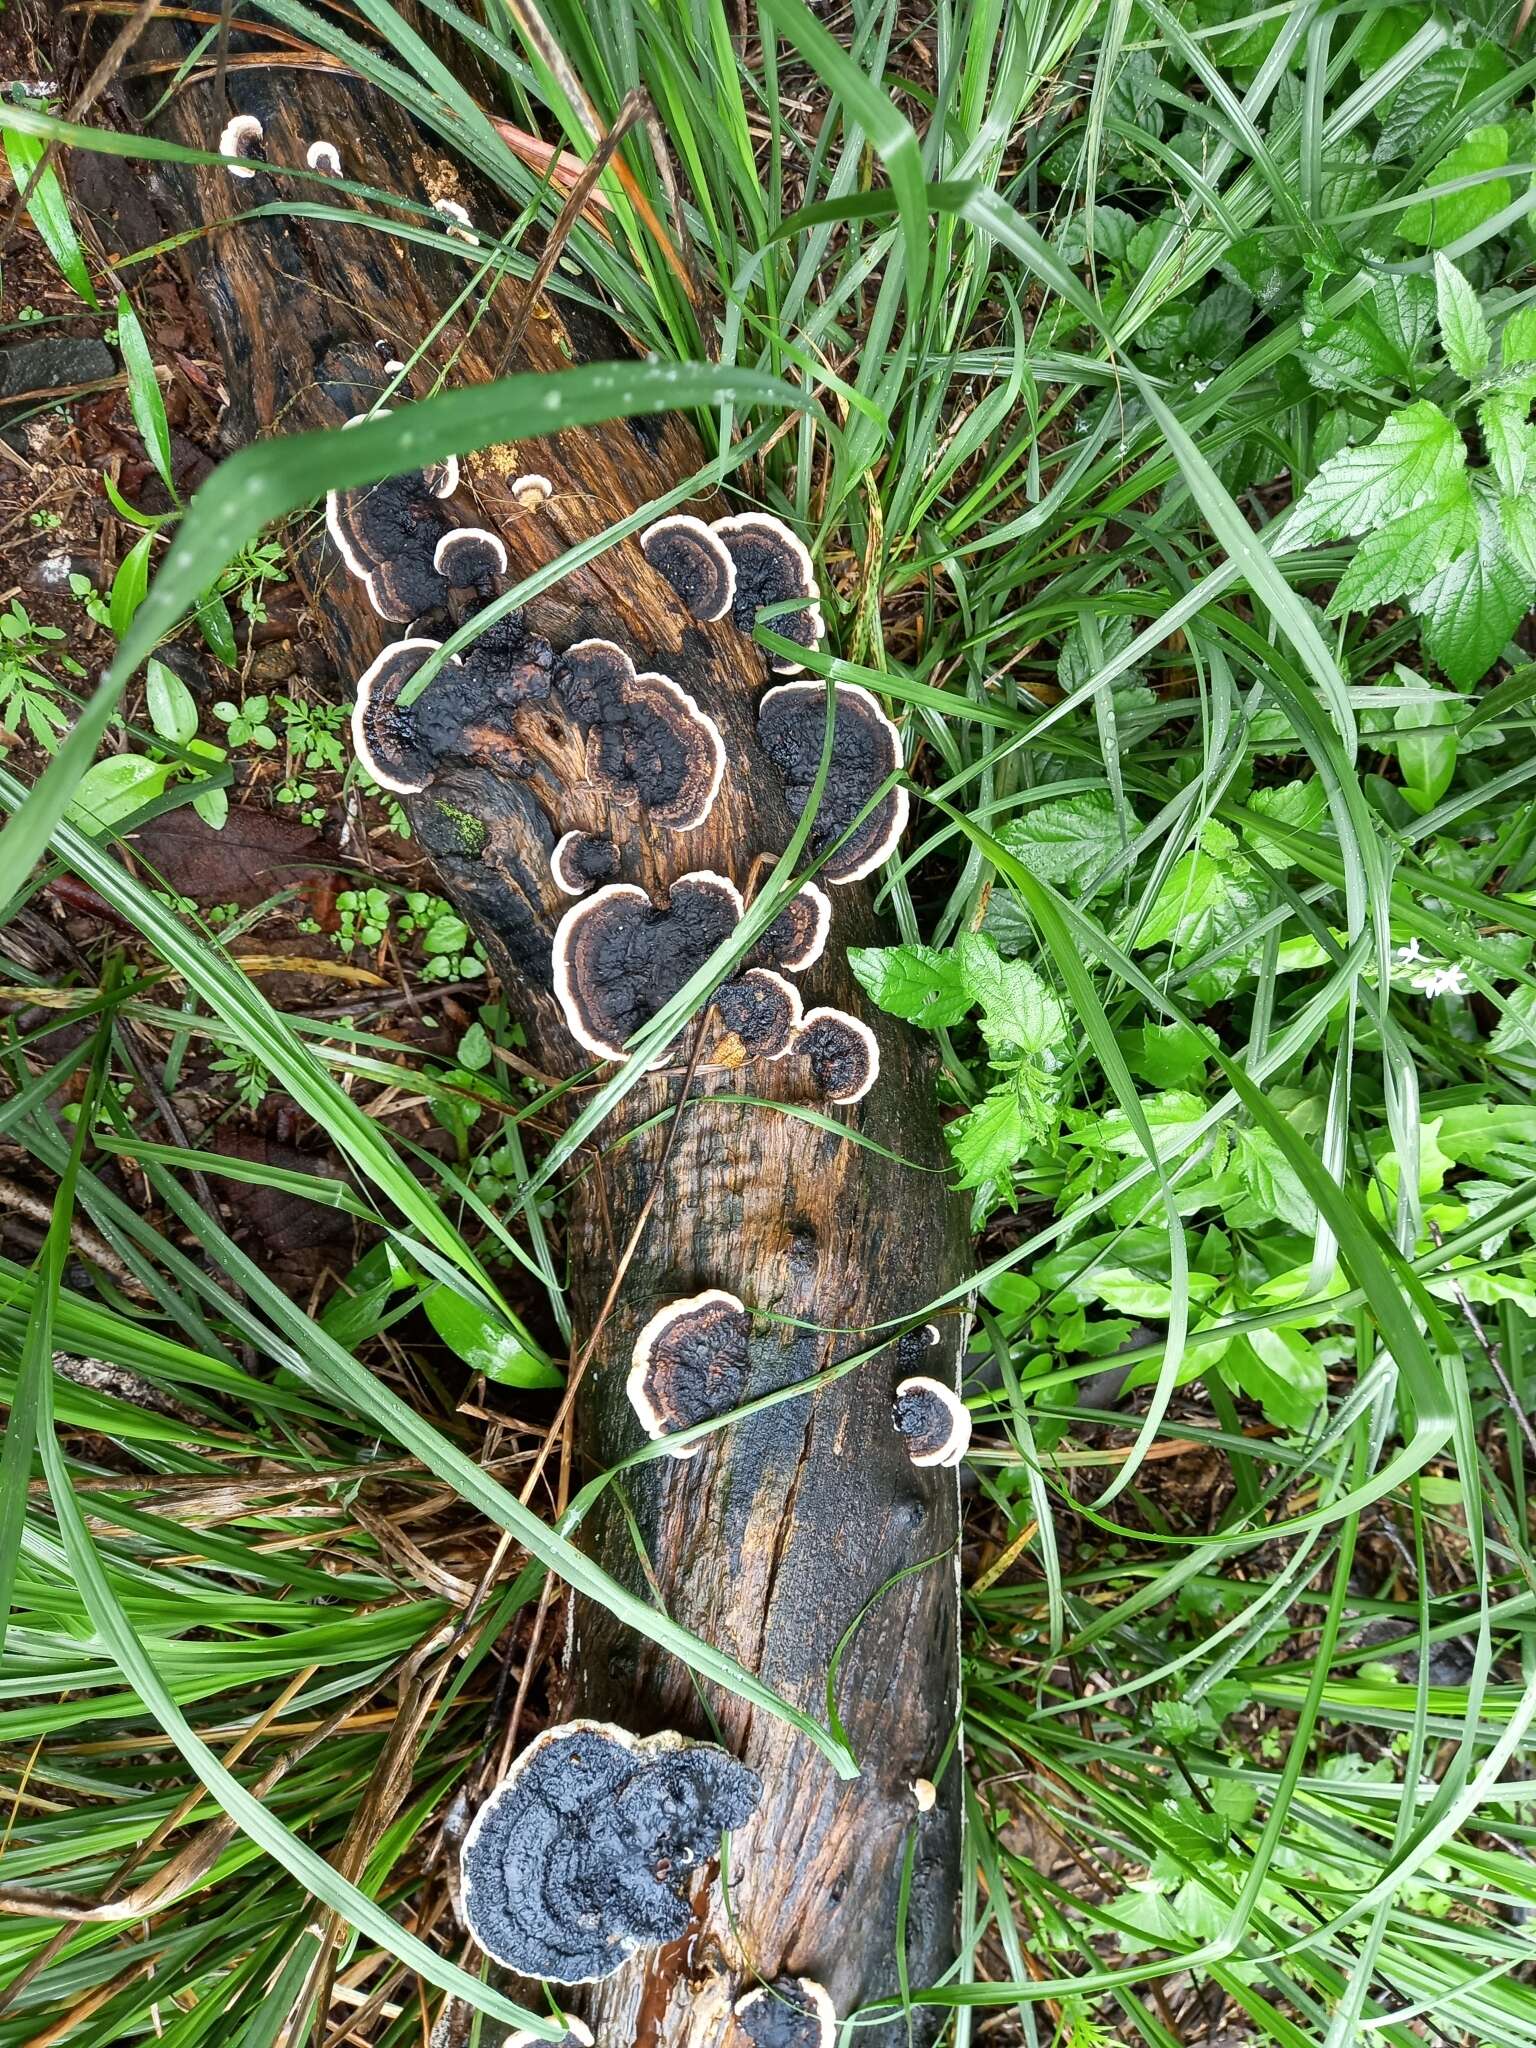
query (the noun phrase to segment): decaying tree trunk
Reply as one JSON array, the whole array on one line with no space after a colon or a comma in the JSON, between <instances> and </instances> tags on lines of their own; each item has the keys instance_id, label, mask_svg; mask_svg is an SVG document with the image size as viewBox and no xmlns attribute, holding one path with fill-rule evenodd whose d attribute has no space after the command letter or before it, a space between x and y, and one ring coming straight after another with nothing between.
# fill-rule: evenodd
<instances>
[{"instance_id":1,"label":"decaying tree trunk","mask_svg":"<svg viewBox=\"0 0 1536 2048\"><path fill-rule=\"evenodd\" d=\"M658 1596L670 1614L820 1718L832 1654L868 1605L840 1664L837 1704L863 1773L847 1783L781 1722L709 1687L591 1606L569 1618L565 1708L635 1728L711 1732L762 1775L758 1813L732 1837L729 1913L714 1870L698 1884L693 1934L569 1999L607 2043L669 2048L727 2039L725 2002L757 1977L814 1977L844 2015L897 1989L897 1916L908 1857L907 1965L914 1986L936 1980L952 1957L958 1857L959 1762L951 1756L957 1681L955 1472L914 1468L892 1423L895 1347L842 1379L711 1436L691 1461L657 1458L625 1481ZM639 1239L578 1391L579 1443L593 1468L607 1467L643 1441L624 1389L636 1332L664 1302L721 1287L764 1315L753 1336L753 1394L802 1379L869 1343L858 1333L915 1312L965 1274L964 1222L946 1185L929 1065L912 1034L870 1013L846 966L846 947L875 937L867 883L835 890L831 945L804 978L805 1000L863 1014L880 1041L879 1082L857 1106L830 1111L882 1152L782 1113L715 1097L745 1094L826 1108L800 1060L751 1060L735 1074L707 1061L714 1023L682 1117L641 1128L682 1097L693 1032L628 1096L604 1134L604 1161L575 1184L568 1225L579 1351L638 1224ZM536 1061L554 1075L588 1067L551 994L551 934L568 903L550 879L555 840L575 826L615 842L622 876L661 902L680 873L709 869L751 890L756 855L781 851L792 827L780 778L758 747L754 710L770 680L763 652L729 622L700 626L631 541L610 550L532 604L528 624L556 650L597 635L675 679L720 726L728 765L719 801L695 831L662 829L588 783L549 704L517 710L503 745L449 761L407 808L450 893L486 940ZM433 332L469 274L461 264L388 235L285 218L216 227L181 252L224 355L230 442L344 422L374 398L385 357L407 359ZM227 100L216 101L206 64L154 124L157 134L210 149L235 111L261 119L266 163L248 183L219 168L155 168L148 187L168 233L315 189L282 176L317 138L335 143L347 178L422 198L457 197L493 232L493 207L391 103L337 72L251 65L260 38L236 36ZM464 464L459 517L503 536L514 580L673 485L702 459L688 425L674 418L560 433L490 450ZM402 627L386 625L327 541L302 551L300 569L344 693ZM413 391L492 377L520 307L506 283L475 324L458 314L429 343ZM506 367L558 371L620 349L545 297ZM611 1493L581 1534L609 1571L646 1593L632 1534ZM509 489L527 471L549 477L553 496L530 510ZM182 31L157 24L135 57L181 49ZM952 1377L962 1340L959 1318L945 1322L940 1369ZM938 1805L920 1814L911 1786L942 1777ZM114 164L112 182L146 175Z\"/></svg>"}]
</instances>

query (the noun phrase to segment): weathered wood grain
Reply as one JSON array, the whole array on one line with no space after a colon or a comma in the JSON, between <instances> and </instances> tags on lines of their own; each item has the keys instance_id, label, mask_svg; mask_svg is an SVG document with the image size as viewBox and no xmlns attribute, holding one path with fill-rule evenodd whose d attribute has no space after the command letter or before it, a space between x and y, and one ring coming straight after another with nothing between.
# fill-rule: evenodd
<instances>
[{"instance_id":1,"label":"weathered wood grain","mask_svg":"<svg viewBox=\"0 0 1536 2048\"><path fill-rule=\"evenodd\" d=\"M699 1884L694 1934L574 1999L607 2043L666 2048L726 2039L725 2003L758 1973L809 1975L827 1986L841 2014L895 1990L897 1905L909 1857L908 1966L915 1985L939 1976L953 1952L959 1771L951 1766L937 1807L920 1820L909 1783L939 1774L956 1709L955 1474L913 1469L890 1422L897 1360L893 1350L835 1384L712 1437L693 1461L656 1460L623 1485L667 1611L819 1716L832 1654L861 1618L841 1665L837 1705L864 1772L847 1784L778 1721L710 1689L590 1606L569 1617L565 1706L649 1731L665 1725L719 1736L763 1776L762 1808L732 1840L730 1925L716 1872ZM926 1169L918 1172L792 1117L725 1099L742 1091L788 1103L815 1100L801 1060L698 1073L657 1196L579 1392L579 1439L592 1467L609 1466L642 1440L622 1388L636 1329L665 1300L719 1285L769 1317L754 1337L754 1392L800 1379L864 1345L861 1331L917 1310L966 1271L963 1219L946 1187L928 1058L910 1033L871 1013L847 969L844 950L876 933L866 886L836 890L832 945L803 979L805 998L867 1014L881 1041L882 1078L844 1125ZM695 627L632 541L604 554L532 606L530 623L558 649L588 634L610 638L680 682L721 725L730 762L721 801L696 832L660 830L569 781L569 748L539 708L521 713L511 759L454 766L408 808L450 891L487 939L536 1061L562 1075L585 1067L550 995L550 932L566 903L548 877L553 840L572 826L607 833L621 847L622 875L658 896L686 869L712 868L748 886L756 854L781 850L790 829L777 779L757 748L753 709L768 681L763 654L729 624ZM157 170L149 189L166 228L212 224L181 256L211 315L225 366L230 441L339 423L367 401L356 367L411 352L434 332L469 271L384 233L285 219L230 224L229 215L300 191L277 170L239 184L221 169ZM465 464L461 510L504 536L519 578L695 469L701 452L686 423L676 419L562 433L489 451ZM387 102L337 74L241 66L230 74L230 106L216 105L206 78L177 94L155 132L211 148L230 110L257 114L273 164L300 164L312 138L335 140L347 175L390 191L461 197L488 228L502 226L487 195L460 185L442 152ZM607 1129L604 1164L577 1183L568 1211L577 1342L589 1332L663 1161L671 1120L615 1149L612 1141L679 1101L688 1039L672 1069L646 1077ZM344 691L395 631L376 617L330 547L319 537L299 550L299 568ZM506 285L435 332L414 389L489 378L518 308ZM553 370L616 351L612 337L544 302L533 311L513 367ZM611 1494L582 1537L615 1575L644 1589L631 1533ZM483 856L456 851L444 802L490 827ZM535 513L511 500L510 476L544 471L556 494ZM173 46L178 31L159 25L139 54ZM961 1331L948 1323L945 1356L953 1363Z\"/></svg>"}]
</instances>

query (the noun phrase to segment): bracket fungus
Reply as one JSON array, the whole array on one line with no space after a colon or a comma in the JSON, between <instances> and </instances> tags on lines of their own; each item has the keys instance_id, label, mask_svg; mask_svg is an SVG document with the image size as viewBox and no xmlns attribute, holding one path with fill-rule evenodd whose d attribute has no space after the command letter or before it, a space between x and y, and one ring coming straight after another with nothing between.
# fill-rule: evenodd
<instances>
[{"instance_id":1,"label":"bracket fungus","mask_svg":"<svg viewBox=\"0 0 1536 2048\"><path fill-rule=\"evenodd\" d=\"M732 2010L738 2028L756 2048L832 2048L836 2037L837 2015L830 1996L818 1982L803 1978L779 1978L769 1985L759 1985L737 1999Z\"/></svg>"},{"instance_id":2,"label":"bracket fungus","mask_svg":"<svg viewBox=\"0 0 1536 2048\"><path fill-rule=\"evenodd\" d=\"M521 508L527 512L537 511L552 497L554 488L550 478L540 473L527 473L514 479L510 487L511 495Z\"/></svg>"},{"instance_id":3,"label":"bracket fungus","mask_svg":"<svg viewBox=\"0 0 1536 2048\"><path fill-rule=\"evenodd\" d=\"M914 1366L926 1359L929 1353L942 1342L942 1332L936 1323L929 1322L903 1334L897 1341L897 1357L902 1366Z\"/></svg>"},{"instance_id":4,"label":"bracket fungus","mask_svg":"<svg viewBox=\"0 0 1536 2048\"><path fill-rule=\"evenodd\" d=\"M405 686L442 643L433 638L410 637L389 644L359 679L352 723L354 746L366 770L381 786L405 795L425 790L442 764L453 759L480 759L504 769L509 755L510 719L521 705L547 697L552 656L546 642L526 630L521 613L510 613L486 630L461 659L455 655L404 709L398 702Z\"/></svg>"},{"instance_id":5,"label":"bracket fungus","mask_svg":"<svg viewBox=\"0 0 1536 2048\"><path fill-rule=\"evenodd\" d=\"M596 887L611 880L618 871L619 860L618 851L611 842L595 835L573 830L565 833L557 840L551 856L551 875L560 893L573 897L583 896Z\"/></svg>"},{"instance_id":6,"label":"bracket fungus","mask_svg":"<svg viewBox=\"0 0 1536 2048\"><path fill-rule=\"evenodd\" d=\"M971 1441L971 1412L953 1388L935 1379L914 1375L899 1382L892 1411L896 1427L906 1441L911 1463L917 1467L954 1467L960 1464Z\"/></svg>"},{"instance_id":7,"label":"bracket fungus","mask_svg":"<svg viewBox=\"0 0 1536 2048\"><path fill-rule=\"evenodd\" d=\"M720 536L701 520L690 515L674 515L655 522L640 535L640 547L651 565L676 592L693 618L705 623L720 620L732 607L736 593L736 571L732 555Z\"/></svg>"},{"instance_id":8,"label":"bracket fungus","mask_svg":"<svg viewBox=\"0 0 1536 2048\"><path fill-rule=\"evenodd\" d=\"M635 1340L625 1392L648 1437L656 1441L738 1407L744 1397L749 1369L750 1315L738 1297L720 1289L710 1289L698 1295L673 1301L650 1317ZM676 1459L690 1459L702 1446L697 1441L668 1451Z\"/></svg>"},{"instance_id":9,"label":"bracket fungus","mask_svg":"<svg viewBox=\"0 0 1536 2048\"><path fill-rule=\"evenodd\" d=\"M323 140L315 140L308 145L305 159L307 168L331 176L340 176L342 167L339 152L333 143Z\"/></svg>"},{"instance_id":10,"label":"bracket fungus","mask_svg":"<svg viewBox=\"0 0 1536 2048\"><path fill-rule=\"evenodd\" d=\"M327 493L326 527L351 573L363 581L374 610L391 623L409 623L442 607L448 586L435 564L438 543L447 530L445 516L436 501L452 495L459 483L458 460L452 458L429 469L412 471L372 485ZM348 427L388 415L384 408L349 419Z\"/></svg>"},{"instance_id":11,"label":"bracket fungus","mask_svg":"<svg viewBox=\"0 0 1536 2048\"><path fill-rule=\"evenodd\" d=\"M679 1939L691 1924L687 1890L691 1873L717 1852L720 1835L744 1823L762 1796L758 1776L718 1747L665 1733L642 1739L610 1724L577 1719L545 1731L530 1744L478 1812L461 1848L462 1907L469 1933L490 1958L523 1976L566 1984L594 1982L615 1972L633 1953Z\"/></svg>"},{"instance_id":12,"label":"bracket fungus","mask_svg":"<svg viewBox=\"0 0 1536 2048\"><path fill-rule=\"evenodd\" d=\"M223 156L246 158L259 157L264 135L263 123L251 114L236 114L224 127L218 141L218 153ZM255 170L235 164L225 166L232 178L251 179L256 176Z\"/></svg>"},{"instance_id":13,"label":"bracket fungus","mask_svg":"<svg viewBox=\"0 0 1536 2048\"><path fill-rule=\"evenodd\" d=\"M791 1050L803 1023L800 993L790 981L771 969L753 967L716 991L715 1004L722 1020L748 1053L778 1060Z\"/></svg>"},{"instance_id":14,"label":"bracket fungus","mask_svg":"<svg viewBox=\"0 0 1536 2048\"><path fill-rule=\"evenodd\" d=\"M433 200L433 207L448 223L446 231L449 236L472 244L477 238L473 230L469 212L462 204L448 197L440 197Z\"/></svg>"},{"instance_id":15,"label":"bracket fungus","mask_svg":"<svg viewBox=\"0 0 1536 2048\"><path fill-rule=\"evenodd\" d=\"M584 2021L574 2015L560 2014L559 2018L566 2027L566 2033L556 2048L590 2048L595 2048L595 2037ZM505 2036L503 2048L548 2048L542 2037L527 2029L519 2029Z\"/></svg>"},{"instance_id":16,"label":"bracket fungus","mask_svg":"<svg viewBox=\"0 0 1536 2048\"><path fill-rule=\"evenodd\" d=\"M818 1091L836 1105L852 1105L869 1092L879 1075L879 1046L869 1026L845 1012L824 1006L806 1012L793 1050L808 1057Z\"/></svg>"},{"instance_id":17,"label":"bracket fungus","mask_svg":"<svg viewBox=\"0 0 1536 2048\"><path fill-rule=\"evenodd\" d=\"M403 689L442 642L428 638L406 638L388 645L358 680L352 718L353 747L365 772L382 788L398 794L413 794L425 790L432 778L436 760L417 736L413 705L401 712L398 702Z\"/></svg>"},{"instance_id":18,"label":"bracket fungus","mask_svg":"<svg viewBox=\"0 0 1536 2048\"><path fill-rule=\"evenodd\" d=\"M506 572L508 560L506 546L499 536L486 528L462 527L446 530L437 541L433 552L432 565L437 574L453 588L489 591L495 580Z\"/></svg>"},{"instance_id":19,"label":"bracket fungus","mask_svg":"<svg viewBox=\"0 0 1536 2048\"><path fill-rule=\"evenodd\" d=\"M902 767L901 737L872 694L860 685L835 684L835 719L831 758L811 836L812 850L827 855L820 872L830 884L849 884L870 874L893 853L908 820L908 794L898 782L855 824L883 784ZM758 736L763 749L784 780L789 807L798 820L807 806L820 765L826 725L826 696L823 682L779 684L766 692L758 708Z\"/></svg>"},{"instance_id":20,"label":"bracket fungus","mask_svg":"<svg viewBox=\"0 0 1536 2048\"><path fill-rule=\"evenodd\" d=\"M637 673L628 653L610 641L591 639L573 644L558 660L555 677L565 708L587 734L587 768L592 779L606 785L621 802L642 808L652 822L678 830L695 829L710 815L725 772L725 746L720 730L690 695L668 677L656 672Z\"/></svg>"},{"instance_id":21,"label":"bracket fungus","mask_svg":"<svg viewBox=\"0 0 1536 2048\"><path fill-rule=\"evenodd\" d=\"M832 909L829 897L812 881L801 886L762 935L750 958L753 964L767 965L791 973L804 972L818 961L824 951L830 929Z\"/></svg>"},{"instance_id":22,"label":"bracket fungus","mask_svg":"<svg viewBox=\"0 0 1536 2048\"><path fill-rule=\"evenodd\" d=\"M753 512L715 520L712 530L729 553L735 574L731 610L734 622L743 633L752 634L760 609L799 599L801 608L781 613L765 623L783 638L806 648L816 648L825 631L810 551L786 524L769 514ZM776 673L797 674L803 666L797 659L770 653L769 664Z\"/></svg>"},{"instance_id":23,"label":"bracket fungus","mask_svg":"<svg viewBox=\"0 0 1536 2048\"><path fill-rule=\"evenodd\" d=\"M584 1048L607 1060L623 1060L626 1041L660 1011L732 932L744 909L740 895L730 880L706 870L680 876L671 886L666 907L656 906L645 890L633 884L609 883L567 910L557 926L554 943L554 988L571 1034Z\"/></svg>"}]
</instances>

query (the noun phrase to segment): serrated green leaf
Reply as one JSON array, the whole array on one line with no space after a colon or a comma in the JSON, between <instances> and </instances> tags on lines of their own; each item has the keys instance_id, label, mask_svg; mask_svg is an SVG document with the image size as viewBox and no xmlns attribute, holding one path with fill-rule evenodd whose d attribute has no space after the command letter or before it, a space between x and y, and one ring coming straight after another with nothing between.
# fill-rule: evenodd
<instances>
[{"instance_id":1,"label":"serrated green leaf","mask_svg":"<svg viewBox=\"0 0 1536 2048\"><path fill-rule=\"evenodd\" d=\"M1134 938L1137 951L1169 943L1180 961L1200 955L1252 922L1263 909L1263 892L1230 863L1198 847L1181 854L1166 875L1156 899Z\"/></svg>"},{"instance_id":2,"label":"serrated green leaf","mask_svg":"<svg viewBox=\"0 0 1536 2048\"><path fill-rule=\"evenodd\" d=\"M1425 187L1434 187L1464 179L1478 180L1461 190L1409 206L1398 223L1398 234L1406 241L1439 249L1474 231L1510 203L1511 189L1508 179L1495 174L1509 161L1509 135L1504 125L1490 124L1474 130L1424 178Z\"/></svg>"},{"instance_id":3,"label":"serrated green leaf","mask_svg":"<svg viewBox=\"0 0 1536 2048\"><path fill-rule=\"evenodd\" d=\"M1032 874L1070 893L1082 892L1090 878L1122 850L1120 823L1108 792L1090 791L1066 797L1049 798L1010 820L998 833L1001 844Z\"/></svg>"},{"instance_id":4,"label":"serrated green leaf","mask_svg":"<svg viewBox=\"0 0 1536 2048\"><path fill-rule=\"evenodd\" d=\"M1382 384L1415 386L1420 382L1435 315L1434 289L1427 277L1390 275L1374 280L1370 294L1341 319L1324 316L1314 295L1309 293L1302 321L1301 359L1311 381L1320 389L1339 390Z\"/></svg>"},{"instance_id":5,"label":"serrated green leaf","mask_svg":"<svg viewBox=\"0 0 1536 2048\"><path fill-rule=\"evenodd\" d=\"M1502 489L1510 493L1520 493L1529 469L1532 450L1532 430L1528 420L1529 404L1525 394L1514 392L1494 392L1480 402L1478 412L1484 447Z\"/></svg>"},{"instance_id":6,"label":"serrated green leaf","mask_svg":"<svg viewBox=\"0 0 1536 2048\"><path fill-rule=\"evenodd\" d=\"M1053 1059L1065 1064L1070 1044L1065 1009L1035 969L1022 959L1003 959L994 943L983 934L967 934L956 949L961 973L969 997L981 1010L981 1029L992 1051Z\"/></svg>"},{"instance_id":7,"label":"serrated green leaf","mask_svg":"<svg viewBox=\"0 0 1536 2048\"><path fill-rule=\"evenodd\" d=\"M960 1170L956 1186L979 1191L978 1206L985 1215L1001 1202L1011 1199L1013 1169L1030 1142L1031 1134L1017 1090L1010 1079L991 1090L975 1108L949 1126L946 1133L953 1157Z\"/></svg>"},{"instance_id":8,"label":"serrated green leaf","mask_svg":"<svg viewBox=\"0 0 1536 2048\"><path fill-rule=\"evenodd\" d=\"M1532 579L1507 549L1496 516L1484 509L1473 547L1446 564L1414 598L1414 609L1420 618L1424 649L1451 680L1463 688L1477 682L1498 657L1530 602Z\"/></svg>"},{"instance_id":9,"label":"serrated green leaf","mask_svg":"<svg viewBox=\"0 0 1536 2048\"><path fill-rule=\"evenodd\" d=\"M1305 491L1286 539L1289 548L1315 537L1340 538L1366 532L1429 498L1447 493L1466 460L1464 443L1447 416L1432 402L1423 399L1389 416L1375 440L1362 447L1343 449L1322 466Z\"/></svg>"},{"instance_id":10,"label":"serrated green leaf","mask_svg":"<svg viewBox=\"0 0 1536 2048\"><path fill-rule=\"evenodd\" d=\"M1464 472L1454 474L1448 489L1425 504L1404 512L1363 538L1326 608L1331 618L1389 603L1421 587L1452 558L1472 546L1477 532L1477 512Z\"/></svg>"},{"instance_id":11,"label":"serrated green leaf","mask_svg":"<svg viewBox=\"0 0 1536 2048\"><path fill-rule=\"evenodd\" d=\"M1210 1034L1183 1021L1164 1024L1148 1021L1142 1025L1138 1045L1127 1052L1128 1063L1135 1074L1160 1091L1194 1089L1204 1079L1210 1052Z\"/></svg>"},{"instance_id":12,"label":"serrated green leaf","mask_svg":"<svg viewBox=\"0 0 1536 2048\"><path fill-rule=\"evenodd\" d=\"M1289 843L1266 832L1260 820L1267 819L1308 832L1316 832L1322 824L1327 808L1327 792L1321 780L1316 777L1255 791L1247 800L1247 809L1252 815L1241 820L1240 829L1244 841L1269 865L1284 870L1292 865L1296 857Z\"/></svg>"},{"instance_id":13,"label":"serrated green leaf","mask_svg":"<svg viewBox=\"0 0 1536 2048\"><path fill-rule=\"evenodd\" d=\"M1455 264L1442 253L1435 254L1435 278L1437 313L1442 345L1451 368L1468 383L1475 380L1487 366L1491 345L1489 330L1476 292Z\"/></svg>"},{"instance_id":14,"label":"serrated green leaf","mask_svg":"<svg viewBox=\"0 0 1536 2048\"><path fill-rule=\"evenodd\" d=\"M1530 579L1536 582L1536 505L1528 495L1504 495L1499 499L1498 516L1505 544L1513 558Z\"/></svg>"},{"instance_id":15,"label":"serrated green leaf","mask_svg":"<svg viewBox=\"0 0 1536 2048\"><path fill-rule=\"evenodd\" d=\"M1536 304L1518 308L1507 320L1500 334L1500 361L1506 367L1516 367L1523 364L1536 363Z\"/></svg>"},{"instance_id":16,"label":"serrated green leaf","mask_svg":"<svg viewBox=\"0 0 1536 2048\"><path fill-rule=\"evenodd\" d=\"M960 1022L973 1008L973 998L964 981L958 954L924 945L902 945L891 947L850 948L848 956L853 973L874 1002L888 1013L930 1029L950 1027Z\"/></svg>"}]
</instances>

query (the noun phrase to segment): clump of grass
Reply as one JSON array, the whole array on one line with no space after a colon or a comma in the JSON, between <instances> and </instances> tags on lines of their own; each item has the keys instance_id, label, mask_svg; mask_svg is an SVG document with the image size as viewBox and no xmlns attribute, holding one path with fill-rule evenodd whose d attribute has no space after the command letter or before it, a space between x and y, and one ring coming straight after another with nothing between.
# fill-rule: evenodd
<instances>
[{"instance_id":1,"label":"clump of grass","mask_svg":"<svg viewBox=\"0 0 1536 2048\"><path fill-rule=\"evenodd\" d=\"M872 999L935 1035L956 1175L972 1198L981 1297L965 1658L969 1815L963 1955L945 1984L912 1988L965 2041L981 2021L1035 2043L1536 2041L1530 1962L1531 1529L1536 815L1525 619L1536 577L1530 72L1496 13L1473 35L1435 10L962 4L920 21L887 4L826 28L795 0L768 0L743 42L728 10L553 4L546 30L604 124L643 85L667 148L635 129L603 176L605 232L578 218L550 288L600 296L708 418L724 475L813 537L833 627L817 672L874 685L903 721L918 825L883 894L896 939L855 962ZM383 1068L385 1042L284 1017L193 947L181 922L59 818L111 707L101 696L34 795L3 782L18 872L49 844L135 927L134 961L63 981L48 1024L11 1035L4 1137L67 1188L133 1281L65 1268L58 1225L34 1268L0 1271L9 1429L0 1561L9 1583L10 1886L135 1900L132 1917L0 1919L0 2048L68 2012L78 2040L272 2038L339 2007L369 2041L419 2040L441 2000L358 1895L447 1959L442 1869L418 1844L477 1759L492 1646L537 1592L537 1572L491 1580L433 1565L433 1517L497 1510L453 1444L455 1420L387 1332L435 1279L532 1383L549 1356L484 1273L507 1260L556 1330L569 1329L544 1218L558 1172L644 1063L643 1051L548 1148L534 1098L488 1079L489 1042L423 1076L456 1140L433 1195L339 1085ZM64 1022L90 1024L101 1079L124 1071L124 1031L169 1048L192 1027L142 975L173 964L204 1002L195 1026L339 1131L366 1211L404 1217L409 1272L368 1271L315 1321L274 1295L185 1194L189 1148L125 1133L106 1086L87 1087L81 1160L49 1106L92 1054L57 1050ZM147 598L119 612L118 685L264 525L338 480L335 446L242 457L247 515L180 531ZM356 1888L329 1903L363 1931L326 1951L301 1860L219 1827L233 1801L144 1690L125 1628L234 1779ZM514 120L587 157L592 129L497 8L479 39ZM514 209L548 204L537 177L444 102L435 117ZM93 1606L33 1459L34 1437L55 1452L112 1600ZM456 393L416 410L457 448L516 428ZM388 91L421 60L407 31L382 10L361 68ZM56 1384L55 1434L36 1430L53 1349L137 1379ZM156 1227L106 1176L103 1155L137 1160L137 1189L191 1238ZM387 420L344 439L359 481L394 459ZM289 0L266 10L336 55L333 19ZM582 393L591 417L655 399L647 365L622 394ZM400 1404L375 1405L359 1351L399 1381Z\"/></svg>"}]
</instances>

